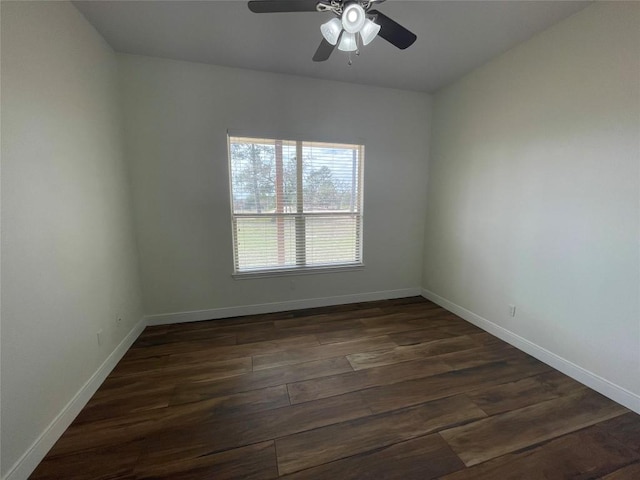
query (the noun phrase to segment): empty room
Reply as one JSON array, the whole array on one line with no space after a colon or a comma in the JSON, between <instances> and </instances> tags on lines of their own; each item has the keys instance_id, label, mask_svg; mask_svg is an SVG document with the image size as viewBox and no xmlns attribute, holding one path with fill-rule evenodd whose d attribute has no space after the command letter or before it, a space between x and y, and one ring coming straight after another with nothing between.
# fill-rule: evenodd
<instances>
[{"instance_id":1,"label":"empty room","mask_svg":"<svg viewBox=\"0 0 640 480\"><path fill-rule=\"evenodd\" d=\"M508 479L640 479L640 1L570 1L238 0L226 1L0 1L1 111L0 234L0 476L1 480L390 479L499 480Z\"/></svg>"}]
</instances>

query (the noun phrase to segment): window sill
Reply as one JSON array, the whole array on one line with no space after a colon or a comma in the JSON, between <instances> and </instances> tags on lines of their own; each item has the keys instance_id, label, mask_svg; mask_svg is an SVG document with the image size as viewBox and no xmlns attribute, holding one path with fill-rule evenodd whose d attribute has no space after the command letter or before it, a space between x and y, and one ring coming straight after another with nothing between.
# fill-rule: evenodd
<instances>
[{"instance_id":1,"label":"window sill","mask_svg":"<svg viewBox=\"0 0 640 480\"><path fill-rule=\"evenodd\" d=\"M241 272L232 274L232 277L237 280L275 277L299 275L338 273L352 271L359 271L364 269L364 264L349 264L351 265L337 266L309 267L278 269L259 271Z\"/></svg>"}]
</instances>

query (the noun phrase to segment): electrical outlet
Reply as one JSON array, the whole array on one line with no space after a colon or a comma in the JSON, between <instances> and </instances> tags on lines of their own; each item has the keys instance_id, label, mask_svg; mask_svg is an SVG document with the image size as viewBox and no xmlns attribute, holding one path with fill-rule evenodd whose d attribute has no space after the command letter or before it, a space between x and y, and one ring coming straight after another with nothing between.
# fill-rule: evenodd
<instances>
[{"instance_id":1,"label":"electrical outlet","mask_svg":"<svg viewBox=\"0 0 640 480\"><path fill-rule=\"evenodd\" d=\"M119 327L123 324L123 319L121 315L119 314L117 314L116 317L116 326Z\"/></svg>"},{"instance_id":2,"label":"electrical outlet","mask_svg":"<svg viewBox=\"0 0 640 480\"><path fill-rule=\"evenodd\" d=\"M509 314L511 317L515 317L516 313L516 306L511 304L509 306Z\"/></svg>"},{"instance_id":3,"label":"electrical outlet","mask_svg":"<svg viewBox=\"0 0 640 480\"><path fill-rule=\"evenodd\" d=\"M103 332L101 328L97 333L97 341L99 346L101 346L103 343Z\"/></svg>"}]
</instances>

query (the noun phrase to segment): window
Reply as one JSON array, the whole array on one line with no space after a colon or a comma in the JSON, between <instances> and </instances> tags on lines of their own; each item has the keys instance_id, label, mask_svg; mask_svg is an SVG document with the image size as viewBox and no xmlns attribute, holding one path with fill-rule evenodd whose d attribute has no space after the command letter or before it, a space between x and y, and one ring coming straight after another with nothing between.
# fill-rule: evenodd
<instances>
[{"instance_id":1,"label":"window","mask_svg":"<svg viewBox=\"0 0 640 480\"><path fill-rule=\"evenodd\" d=\"M357 145L229 136L229 151L235 273L255 273L362 265L362 175L364 146Z\"/></svg>"}]
</instances>

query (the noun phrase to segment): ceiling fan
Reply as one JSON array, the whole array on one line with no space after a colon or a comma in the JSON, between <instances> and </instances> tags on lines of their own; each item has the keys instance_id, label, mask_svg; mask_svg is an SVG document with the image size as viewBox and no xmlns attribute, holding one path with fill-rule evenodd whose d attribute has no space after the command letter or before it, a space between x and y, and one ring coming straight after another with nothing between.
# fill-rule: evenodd
<instances>
[{"instance_id":1,"label":"ceiling fan","mask_svg":"<svg viewBox=\"0 0 640 480\"><path fill-rule=\"evenodd\" d=\"M337 16L320 26L323 39L313 57L313 61L320 62L328 59L336 46L340 50L350 52L358 50L358 44L367 45L378 35L400 49L406 49L416 41L416 35L379 11L372 8L374 4L382 2L386 0L252 0L248 2L249 9L255 13L314 12L330 12Z\"/></svg>"}]
</instances>

